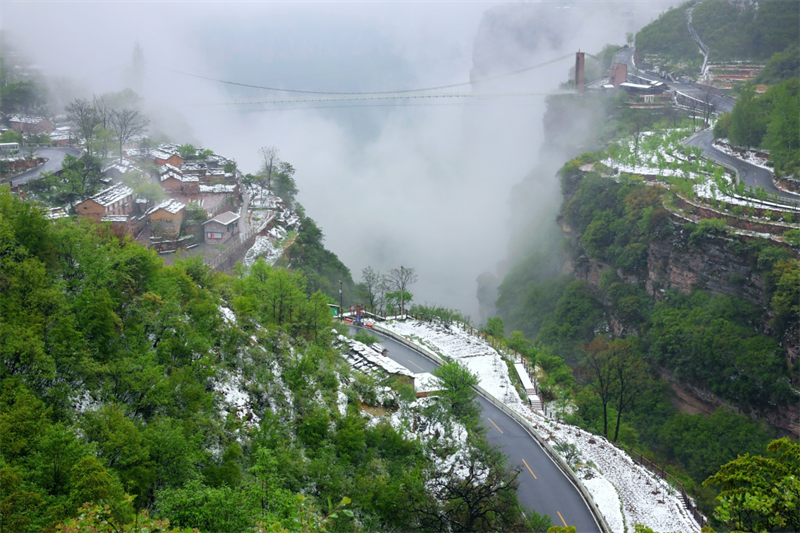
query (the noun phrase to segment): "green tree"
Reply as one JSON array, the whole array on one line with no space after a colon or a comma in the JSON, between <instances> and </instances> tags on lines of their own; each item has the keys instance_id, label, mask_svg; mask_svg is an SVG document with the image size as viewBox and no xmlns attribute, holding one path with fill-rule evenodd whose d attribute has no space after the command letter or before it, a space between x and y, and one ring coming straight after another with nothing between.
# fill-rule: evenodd
<instances>
[{"instance_id":1,"label":"green tree","mask_svg":"<svg viewBox=\"0 0 800 533\"><path fill-rule=\"evenodd\" d=\"M762 456L745 454L726 464L715 474L708 478L703 484L717 486L721 491L717 499L717 504L713 515L733 531L742 532L783 531L800 531L800 444L785 438L771 442L767 447L768 456Z\"/></svg>"},{"instance_id":2,"label":"green tree","mask_svg":"<svg viewBox=\"0 0 800 533\"><path fill-rule=\"evenodd\" d=\"M773 162L776 173L784 175L796 173L800 167L800 90L798 86L798 79L793 82L785 82L772 89L772 111L764 140L764 146L770 150L770 157Z\"/></svg>"},{"instance_id":3,"label":"green tree","mask_svg":"<svg viewBox=\"0 0 800 533\"><path fill-rule=\"evenodd\" d=\"M484 327L484 332L498 340L503 340L505 333L505 328L503 320L501 317L490 317L487 321L485 329Z\"/></svg>"},{"instance_id":4,"label":"green tree","mask_svg":"<svg viewBox=\"0 0 800 533\"><path fill-rule=\"evenodd\" d=\"M197 148L190 144L186 144L178 146L178 152L181 157L185 160L195 159L197 154Z\"/></svg>"},{"instance_id":5,"label":"green tree","mask_svg":"<svg viewBox=\"0 0 800 533\"><path fill-rule=\"evenodd\" d=\"M728 134L729 139L735 144L749 148L753 146L760 146L766 125L764 120L759 115L759 107L756 99L755 86L746 86L741 92L735 106L731 116Z\"/></svg>"},{"instance_id":6,"label":"green tree","mask_svg":"<svg viewBox=\"0 0 800 533\"><path fill-rule=\"evenodd\" d=\"M295 170L293 166L287 162L282 161L278 163L273 175L274 181L273 191L275 195L280 197L288 206L292 206L296 195L298 191L294 178Z\"/></svg>"},{"instance_id":7,"label":"green tree","mask_svg":"<svg viewBox=\"0 0 800 533\"><path fill-rule=\"evenodd\" d=\"M473 388L478 385L478 378L459 362L455 361L442 364L434 370L433 374L442 380L444 387L443 398L454 418L469 428L476 428L480 419L480 406L476 403L477 393Z\"/></svg>"}]
</instances>

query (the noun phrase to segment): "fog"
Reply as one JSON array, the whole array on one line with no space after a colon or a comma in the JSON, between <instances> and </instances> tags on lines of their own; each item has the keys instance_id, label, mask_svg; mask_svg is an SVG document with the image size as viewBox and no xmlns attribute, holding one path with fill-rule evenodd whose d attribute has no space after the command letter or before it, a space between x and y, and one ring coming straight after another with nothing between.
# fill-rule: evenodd
<instances>
[{"instance_id":1,"label":"fog","mask_svg":"<svg viewBox=\"0 0 800 533\"><path fill-rule=\"evenodd\" d=\"M50 90L62 100L122 89L129 83L133 43L140 42L146 62L145 76L139 88L154 132L179 143L189 142L235 159L243 172L259 171L258 147L273 144L297 170L298 200L325 231L326 245L350 268L356 282L367 265L383 271L400 266L416 267L420 280L411 289L415 300L458 308L477 319L476 278L484 271L493 271L508 256L512 187L533 171L535 195L513 201L544 221L540 231L549 231L560 200L557 181L550 170L562 154L540 154L545 96L568 78L573 58L520 74L487 81L486 77L521 69L581 50L596 54L605 43L625 44L625 35L654 18L667 4L654 2L501 4L473 2L311 3L3 2L0 6L0 24L6 37L57 83ZM423 98L309 102L330 96L268 91L211 81L200 77L264 86L328 92L394 91L475 81L469 85L440 90L437 94L537 94L488 98ZM246 101L295 99L307 100L282 104L241 104Z\"/></svg>"}]
</instances>

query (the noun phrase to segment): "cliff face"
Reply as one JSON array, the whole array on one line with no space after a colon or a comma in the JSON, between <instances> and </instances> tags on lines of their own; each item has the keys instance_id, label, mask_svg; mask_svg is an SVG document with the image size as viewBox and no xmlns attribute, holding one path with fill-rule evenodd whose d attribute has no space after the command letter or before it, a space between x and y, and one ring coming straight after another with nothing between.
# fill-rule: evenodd
<instances>
[{"instance_id":1,"label":"cliff face","mask_svg":"<svg viewBox=\"0 0 800 533\"><path fill-rule=\"evenodd\" d=\"M739 297L764 310L761 333L774 336L775 332L770 322L768 283L755 261L736 249L741 244L732 238L720 237L706 239L702 246L690 246L686 228L678 231L670 238L651 242L647 254L647 272L637 276L617 270L617 275L627 283L643 286L654 300L659 301L671 288L688 294L693 289L702 289L715 294ZM675 379L668 370L662 370L662 378L669 382L674 394L672 401L676 408L688 413L711 412L718 407L725 406L763 420L779 430L800 436L800 405L791 405L764 408L757 411L743 409L719 398L699 383L688 383ZM566 262L561 272L573 274L575 278L584 281L596 289L601 300L605 300L600 285L603 272L614 267L583 255ZM796 328L789 328L781 343L786 350L789 364L800 359L800 339ZM614 315L609 318L609 331L616 336L639 333ZM570 229L562 227L568 234Z\"/></svg>"},{"instance_id":2,"label":"cliff face","mask_svg":"<svg viewBox=\"0 0 800 533\"><path fill-rule=\"evenodd\" d=\"M648 293L656 299L666 290L675 288L686 294L693 289L703 289L715 294L739 297L759 307L764 307L768 304L763 276L748 259L733 251L730 246L731 241L721 238L707 241L702 248L683 246L680 239L669 241L655 241L651 243L648 251L646 288Z\"/></svg>"}]
</instances>

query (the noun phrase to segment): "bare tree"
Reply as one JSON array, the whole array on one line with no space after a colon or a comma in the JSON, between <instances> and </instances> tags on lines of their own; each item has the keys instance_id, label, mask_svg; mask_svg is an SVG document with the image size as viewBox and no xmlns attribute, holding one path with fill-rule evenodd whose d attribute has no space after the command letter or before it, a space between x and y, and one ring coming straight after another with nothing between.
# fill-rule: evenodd
<instances>
[{"instance_id":1,"label":"bare tree","mask_svg":"<svg viewBox=\"0 0 800 533\"><path fill-rule=\"evenodd\" d=\"M400 295L400 309L401 315L405 315L404 300L405 293L408 287L418 281L418 277L414 268L405 268L402 266L398 269L391 269L387 277L389 286L391 288L395 291L398 291Z\"/></svg>"},{"instance_id":2,"label":"bare tree","mask_svg":"<svg viewBox=\"0 0 800 533\"><path fill-rule=\"evenodd\" d=\"M102 95L98 97L96 94L93 98L93 105L100 121L100 126L105 129L109 129L111 120L112 108L107 99Z\"/></svg>"},{"instance_id":3,"label":"bare tree","mask_svg":"<svg viewBox=\"0 0 800 533\"><path fill-rule=\"evenodd\" d=\"M693 123L693 131L697 130L696 129L696 120L698 111L701 105L700 101L693 97L689 97L689 106L691 110Z\"/></svg>"},{"instance_id":4,"label":"bare tree","mask_svg":"<svg viewBox=\"0 0 800 533\"><path fill-rule=\"evenodd\" d=\"M264 146L259 149L259 153L262 159L263 169L263 173L267 179L267 188L271 190L271 180L273 172L279 161L279 149L274 146Z\"/></svg>"},{"instance_id":5,"label":"bare tree","mask_svg":"<svg viewBox=\"0 0 800 533\"><path fill-rule=\"evenodd\" d=\"M362 270L362 281L360 285L363 295L367 301L369 307L375 310L379 299L382 280L383 276L370 266L368 266Z\"/></svg>"},{"instance_id":6,"label":"bare tree","mask_svg":"<svg viewBox=\"0 0 800 533\"><path fill-rule=\"evenodd\" d=\"M100 130L99 135L101 143L100 146L102 152L100 155L104 158L106 157L108 150L108 133L111 129L111 116L113 108L104 95L98 96L93 96L93 106L98 117Z\"/></svg>"},{"instance_id":7,"label":"bare tree","mask_svg":"<svg viewBox=\"0 0 800 533\"><path fill-rule=\"evenodd\" d=\"M125 108L124 109L112 111L110 123L119 144L120 160L121 162L123 153L122 146L135 136L143 134L146 131L149 124L149 120L137 110Z\"/></svg>"},{"instance_id":8,"label":"bare tree","mask_svg":"<svg viewBox=\"0 0 800 533\"><path fill-rule=\"evenodd\" d=\"M69 121L85 140L87 149L91 156L91 151L90 142L94 135L97 128L100 124L100 118L94 106L86 99L76 99L70 103L65 107Z\"/></svg>"},{"instance_id":9,"label":"bare tree","mask_svg":"<svg viewBox=\"0 0 800 533\"><path fill-rule=\"evenodd\" d=\"M713 99L715 95L713 87L709 85L703 85L701 90L700 99L703 105L704 109L704 126L708 125L711 113L714 108Z\"/></svg>"}]
</instances>

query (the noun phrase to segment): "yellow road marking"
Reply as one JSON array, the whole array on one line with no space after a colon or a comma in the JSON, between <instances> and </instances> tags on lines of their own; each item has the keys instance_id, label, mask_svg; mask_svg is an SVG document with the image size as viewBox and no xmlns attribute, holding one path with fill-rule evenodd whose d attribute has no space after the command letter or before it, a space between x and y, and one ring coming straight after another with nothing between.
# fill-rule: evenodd
<instances>
[{"instance_id":1,"label":"yellow road marking","mask_svg":"<svg viewBox=\"0 0 800 533\"><path fill-rule=\"evenodd\" d=\"M487 421L488 419L496 429L502 434L504 433L491 419L487 417Z\"/></svg>"},{"instance_id":2,"label":"yellow road marking","mask_svg":"<svg viewBox=\"0 0 800 533\"><path fill-rule=\"evenodd\" d=\"M560 512L557 511L557 513L559 517L564 525L564 527L568 527L566 522Z\"/></svg>"},{"instance_id":3,"label":"yellow road marking","mask_svg":"<svg viewBox=\"0 0 800 533\"><path fill-rule=\"evenodd\" d=\"M408 362L420 369L424 371L424 369L420 366L415 363L409 359Z\"/></svg>"},{"instance_id":4,"label":"yellow road marking","mask_svg":"<svg viewBox=\"0 0 800 533\"><path fill-rule=\"evenodd\" d=\"M526 462L524 458L522 460L526 467L534 478L534 479L538 479L531 469L527 462Z\"/></svg>"}]
</instances>

